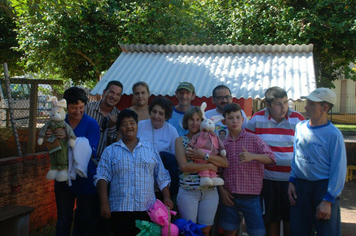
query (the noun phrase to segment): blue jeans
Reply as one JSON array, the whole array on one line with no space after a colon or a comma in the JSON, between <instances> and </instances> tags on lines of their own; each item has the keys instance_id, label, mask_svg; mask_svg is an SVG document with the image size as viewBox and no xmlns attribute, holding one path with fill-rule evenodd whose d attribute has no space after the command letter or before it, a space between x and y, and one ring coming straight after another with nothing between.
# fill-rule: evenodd
<instances>
[{"instance_id":1,"label":"blue jeans","mask_svg":"<svg viewBox=\"0 0 356 236\"><path fill-rule=\"evenodd\" d=\"M99 235L99 226L100 214L99 199L97 194L91 195L80 195L72 193L69 188L66 182L59 182L55 181L55 193L57 209L57 217L56 232L56 236L71 236L70 232L73 219L73 211L75 204L75 200L77 200L76 207L74 214L74 219L73 236L78 236L91 235L95 236Z\"/></svg>"},{"instance_id":2,"label":"blue jeans","mask_svg":"<svg viewBox=\"0 0 356 236\"><path fill-rule=\"evenodd\" d=\"M297 179L295 186L296 190L297 197L296 201L296 205L291 207L290 220L290 228L291 236L304 235L310 235L314 225L314 228L318 235L325 236L341 236L341 222L340 211L339 198L336 198L334 203L331 206L331 216L329 220L316 220L315 216L317 207L321 202L327 191L329 180L311 181Z\"/></svg>"},{"instance_id":3,"label":"blue jeans","mask_svg":"<svg viewBox=\"0 0 356 236\"><path fill-rule=\"evenodd\" d=\"M220 227L225 230L232 231L238 230L242 219L239 215L239 211L242 212L246 222L247 228L247 233L251 236L262 236L266 234L262 215L262 211L259 196L255 195L241 195L233 194L234 198L231 200L234 202L234 206L230 207L220 203L220 218L219 223Z\"/></svg>"}]
</instances>

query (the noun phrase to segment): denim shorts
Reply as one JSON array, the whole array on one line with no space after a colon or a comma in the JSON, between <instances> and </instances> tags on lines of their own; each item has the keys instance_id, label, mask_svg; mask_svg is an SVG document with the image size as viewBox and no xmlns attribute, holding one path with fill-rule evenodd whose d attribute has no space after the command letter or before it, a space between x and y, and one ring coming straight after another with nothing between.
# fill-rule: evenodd
<instances>
[{"instance_id":1,"label":"denim shorts","mask_svg":"<svg viewBox=\"0 0 356 236\"><path fill-rule=\"evenodd\" d=\"M203 224L208 226L214 224L214 218L216 213L219 200L218 192L216 187L214 188L205 189L199 190L186 190L182 188L179 188L177 199L177 203L180 217L188 221L189 219L196 223Z\"/></svg>"},{"instance_id":2,"label":"denim shorts","mask_svg":"<svg viewBox=\"0 0 356 236\"><path fill-rule=\"evenodd\" d=\"M262 216L262 211L259 196L257 195L241 195L233 194L234 198L231 200L234 202L234 206L230 207L225 205L221 203L220 206L220 218L219 223L220 227L225 230L232 231L238 230L242 219L239 215L240 210L242 212L247 226L247 233L251 236L261 236L266 234L266 232Z\"/></svg>"}]
</instances>

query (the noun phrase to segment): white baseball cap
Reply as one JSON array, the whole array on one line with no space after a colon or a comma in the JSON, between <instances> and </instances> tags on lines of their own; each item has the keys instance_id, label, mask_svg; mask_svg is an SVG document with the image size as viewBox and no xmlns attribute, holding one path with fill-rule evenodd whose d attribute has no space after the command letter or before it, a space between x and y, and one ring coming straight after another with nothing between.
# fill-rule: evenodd
<instances>
[{"instance_id":1,"label":"white baseball cap","mask_svg":"<svg viewBox=\"0 0 356 236\"><path fill-rule=\"evenodd\" d=\"M310 100L314 102L322 102L324 101L329 103L335 105L336 101L336 95L332 90L328 88L320 87L313 91L310 95L306 96L301 96L301 99L306 99Z\"/></svg>"}]
</instances>

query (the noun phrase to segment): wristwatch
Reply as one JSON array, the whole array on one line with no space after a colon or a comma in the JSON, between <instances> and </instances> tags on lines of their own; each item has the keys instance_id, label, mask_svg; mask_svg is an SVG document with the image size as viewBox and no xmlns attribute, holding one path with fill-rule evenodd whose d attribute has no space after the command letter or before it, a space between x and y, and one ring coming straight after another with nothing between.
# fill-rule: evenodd
<instances>
[{"instance_id":1,"label":"wristwatch","mask_svg":"<svg viewBox=\"0 0 356 236\"><path fill-rule=\"evenodd\" d=\"M206 161L210 160L209 159L209 154L205 154L204 159Z\"/></svg>"}]
</instances>

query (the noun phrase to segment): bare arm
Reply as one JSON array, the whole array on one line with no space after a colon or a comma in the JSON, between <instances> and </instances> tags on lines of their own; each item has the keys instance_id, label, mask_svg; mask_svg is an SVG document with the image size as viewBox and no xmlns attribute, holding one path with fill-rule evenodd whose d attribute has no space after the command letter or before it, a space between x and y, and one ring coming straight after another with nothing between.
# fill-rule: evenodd
<instances>
[{"instance_id":1,"label":"bare arm","mask_svg":"<svg viewBox=\"0 0 356 236\"><path fill-rule=\"evenodd\" d=\"M222 156L216 155L209 155L209 162L218 167L228 167L228 162L227 158ZM205 153L199 149L187 149L187 156L192 159L199 159L203 160L205 155Z\"/></svg>"},{"instance_id":2,"label":"bare arm","mask_svg":"<svg viewBox=\"0 0 356 236\"><path fill-rule=\"evenodd\" d=\"M100 212L101 216L107 219L109 219L111 216L110 208L108 198L107 184L106 180L100 179L97 184L97 188L100 202Z\"/></svg>"},{"instance_id":3,"label":"bare arm","mask_svg":"<svg viewBox=\"0 0 356 236\"><path fill-rule=\"evenodd\" d=\"M197 172L206 170L210 170L217 171L217 167L210 163L205 164L201 164L190 162L187 161L186 152L186 150L182 142L182 137L178 137L175 142L175 149L176 153L175 154L177 161L181 171L186 172Z\"/></svg>"},{"instance_id":4,"label":"bare arm","mask_svg":"<svg viewBox=\"0 0 356 236\"><path fill-rule=\"evenodd\" d=\"M164 203L165 205L170 207L170 209L173 209L174 204L173 203L173 202L170 197L169 186L167 186L163 188L162 191L163 196L164 200Z\"/></svg>"}]
</instances>

